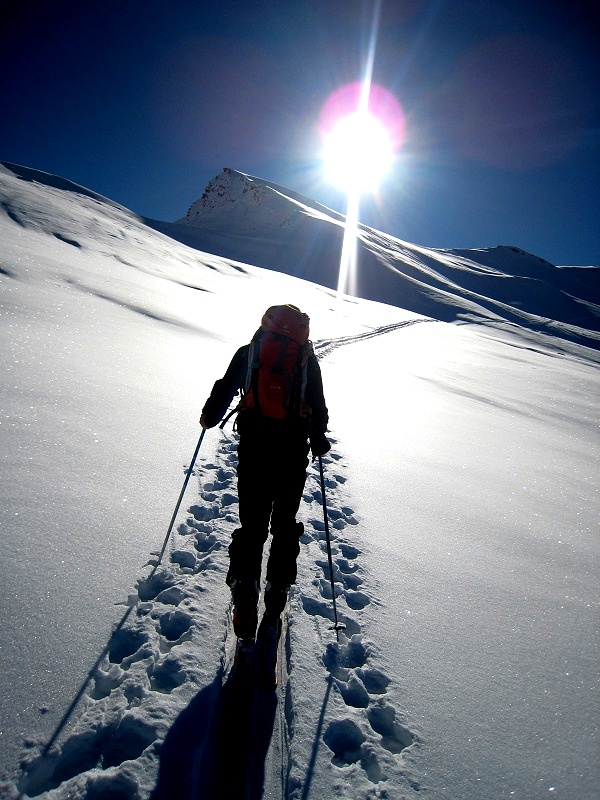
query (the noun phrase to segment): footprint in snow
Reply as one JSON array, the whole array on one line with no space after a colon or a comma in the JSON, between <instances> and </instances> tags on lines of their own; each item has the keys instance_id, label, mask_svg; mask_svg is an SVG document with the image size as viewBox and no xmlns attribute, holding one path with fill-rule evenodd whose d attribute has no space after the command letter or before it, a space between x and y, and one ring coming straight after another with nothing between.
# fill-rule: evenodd
<instances>
[{"instance_id":1,"label":"footprint in snow","mask_svg":"<svg viewBox=\"0 0 600 800\"><path fill-rule=\"evenodd\" d=\"M150 685L152 690L165 694L169 694L175 689L182 685L188 677L178 659L169 654L163 661L156 665L149 671Z\"/></svg>"},{"instance_id":2,"label":"footprint in snow","mask_svg":"<svg viewBox=\"0 0 600 800\"><path fill-rule=\"evenodd\" d=\"M347 590L343 593L347 604L352 610L357 610L365 608L371 601L369 597L364 592Z\"/></svg>"},{"instance_id":3,"label":"footprint in snow","mask_svg":"<svg viewBox=\"0 0 600 800\"><path fill-rule=\"evenodd\" d=\"M234 494L230 493L224 493L221 497L221 503L222 507L228 506L238 502L238 496Z\"/></svg>"},{"instance_id":4,"label":"footprint in snow","mask_svg":"<svg viewBox=\"0 0 600 800\"><path fill-rule=\"evenodd\" d=\"M361 680L370 695L378 695L385 694L387 688L391 681L391 679L381 671L377 669L368 668L364 669L358 668L360 669L356 669L356 673Z\"/></svg>"},{"instance_id":5,"label":"footprint in snow","mask_svg":"<svg viewBox=\"0 0 600 800\"><path fill-rule=\"evenodd\" d=\"M358 574L354 573L355 574L345 574L343 580L346 587L352 590L356 590L364 583L364 579Z\"/></svg>"},{"instance_id":6,"label":"footprint in snow","mask_svg":"<svg viewBox=\"0 0 600 800\"><path fill-rule=\"evenodd\" d=\"M126 761L133 761L139 758L146 749L156 741L158 733L156 728L127 709L118 719L97 725L91 730L73 733L60 747L23 765L24 772L17 785L21 795L35 797L51 790L83 773L78 779L77 796L83 796L81 789L85 791L85 797L109 797L114 798L139 797L139 789L135 778L125 773L116 774L108 770L118 767ZM85 772L94 770L94 775L87 778Z\"/></svg>"},{"instance_id":7,"label":"footprint in snow","mask_svg":"<svg viewBox=\"0 0 600 800\"><path fill-rule=\"evenodd\" d=\"M188 550L175 550L171 555L171 562L177 564L185 571L193 572L196 565L196 557L194 553Z\"/></svg>"},{"instance_id":8,"label":"footprint in snow","mask_svg":"<svg viewBox=\"0 0 600 800\"><path fill-rule=\"evenodd\" d=\"M350 574L355 572L359 569L359 565L356 563L351 563L345 558L336 558L336 564L338 568L342 573L346 574Z\"/></svg>"},{"instance_id":9,"label":"footprint in snow","mask_svg":"<svg viewBox=\"0 0 600 800\"><path fill-rule=\"evenodd\" d=\"M383 700L379 700L367 713L370 725L382 737L381 744L384 748L394 754L399 753L414 742L414 737L407 727L399 723L396 719L396 713L394 709L390 704Z\"/></svg>"},{"instance_id":10,"label":"footprint in snow","mask_svg":"<svg viewBox=\"0 0 600 800\"><path fill-rule=\"evenodd\" d=\"M221 491L230 487L235 476L235 474L231 469L217 468L215 477L211 480L205 481L203 485L203 490L206 492L214 492Z\"/></svg>"},{"instance_id":11,"label":"footprint in snow","mask_svg":"<svg viewBox=\"0 0 600 800\"><path fill-rule=\"evenodd\" d=\"M333 754L332 762L337 766L346 766L358 762L361 757L361 746L365 742L366 737L355 722L350 719L344 719L340 720L336 720L330 723L323 737L325 742Z\"/></svg>"},{"instance_id":12,"label":"footprint in snow","mask_svg":"<svg viewBox=\"0 0 600 800\"><path fill-rule=\"evenodd\" d=\"M105 670L101 669L97 669L94 675L93 684L90 690L90 695L93 700L101 700L109 696L111 692L122 684L128 673L117 664L110 664L109 669Z\"/></svg>"},{"instance_id":13,"label":"footprint in snow","mask_svg":"<svg viewBox=\"0 0 600 800\"><path fill-rule=\"evenodd\" d=\"M364 642L361 626L357 620L340 612L340 599L354 612L360 612L373 602L373 598L359 588L365 583L360 562L361 549L339 533L349 526L359 525L353 508L338 497L346 479L338 472L326 481L328 514L331 537L334 589L338 607L338 618L347 625L340 642L328 644L322 660L346 706L360 711L363 715L361 726L353 719L336 720L330 723L322 739L332 752L332 763L340 767L359 763L370 781L374 783L387 779L381 764L385 762L384 751L395 756L416 742L416 737L397 718L396 709L383 698L391 681L390 677L370 663L373 649ZM313 585L318 588L320 598L305 595L301 596L304 611L312 616L333 622L332 586L329 559L316 557L314 563L322 572L322 577L315 578ZM311 512L310 520L305 527L304 543L313 547L317 544L323 553L327 552L324 518ZM309 506L313 504L322 505L321 486L311 491L305 489L304 499ZM333 450L329 455L334 462L341 460Z\"/></svg>"},{"instance_id":14,"label":"footprint in snow","mask_svg":"<svg viewBox=\"0 0 600 800\"><path fill-rule=\"evenodd\" d=\"M123 627L114 633L111 637L108 648L108 658L111 663L122 664L130 659L133 655L137 655L143 647L149 643L149 637L145 629L132 627Z\"/></svg>"},{"instance_id":15,"label":"footprint in snow","mask_svg":"<svg viewBox=\"0 0 600 800\"><path fill-rule=\"evenodd\" d=\"M195 521L205 522L215 520L213 519L218 519L221 513L221 508L217 503L213 502L209 505L208 503L200 505L194 505L188 510L192 514ZM214 500L216 499L216 495L210 499Z\"/></svg>"},{"instance_id":16,"label":"footprint in snow","mask_svg":"<svg viewBox=\"0 0 600 800\"><path fill-rule=\"evenodd\" d=\"M322 598L326 600L331 600L333 595L331 582L323 577L321 578L317 578L313 581L313 585L319 586L319 592ZM343 594L343 587L338 583L334 583L334 586L336 599Z\"/></svg>"},{"instance_id":17,"label":"footprint in snow","mask_svg":"<svg viewBox=\"0 0 600 800\"><path fill-rule=\"evenodd\" d=\"M351 560L356 559L360 555L361 551L356 547L352 545L345 543L341 543L340 547L342 554L346 559Z\"/></svg>"},{"instance_id":18,"label":"footprint in snow","mask_svg":"<svg viewBox=\"0 0 600 800\"><path fill-rule=\"evenodd\" d=\"M302 604L305 612L312 616L319 616L333 624L334 622L334 615L331 603L326 603L311 597L305 595L301 595ZM360 627L356 621L349 617L338 613L338 620L345 625L345 632L350 635L360 632Z\"/></svg>"},{"instance_id":19,"label":"footprint in snow","mask_svg":"<svg viewBox=\"0 0 600 800\"><path fill-rule=\"evenodd\" d=\"M153 600L164 591L174 586L179 581L174 573L167 569L159 569L150 577L138 580L137 589L139 597L142 602Z\"/></svg>"},{"instance_id":20,"label":"footprint in snow","mask_svg":"<svg viewBox=\"0 0 600 800\"><path fill-rule=\"evenodd\" d=\"M159 621L160 632L162 636L170 642L177 642L189 631L193 623L193 619L191 615L178 609L165 613L160 616Z\"/></svg>"},{"instance_id":21,"label":"footprint in snow","mask_svg":"<svg viewBox=\"0 0 600 800\"><path fill-rule=\"evenodd\" d=\"M165 605L172 605L177 606L182 602L185 596L185 593L181 587L177 585L166 588L158 594L155 599L159 602Z\"/></svg>"},{"instance_id":22,"label":"footprint in snow","mask_svg":"<svg viewBox=\"0 0 600 800\"><path fill-rule=\"evenodd\" d=\"M206 554L211 553L217 550L221 549L222 545L215 534L211 532L208 533L201 531L197 533L195 543L195 548L199 553Z\"/></svg>"},{"instance_id":23,"label":"footprint in snow","mask_svg":"<svg viewBox=\"0 0 600 800\"><path fill-rule=\"evenodd\" d=\"M346 705L357 708L366 708L369 706L370 698L362 680L355 674L351 674L347 681L336 681L340 693Z\"/></svg>"}]
</instances>

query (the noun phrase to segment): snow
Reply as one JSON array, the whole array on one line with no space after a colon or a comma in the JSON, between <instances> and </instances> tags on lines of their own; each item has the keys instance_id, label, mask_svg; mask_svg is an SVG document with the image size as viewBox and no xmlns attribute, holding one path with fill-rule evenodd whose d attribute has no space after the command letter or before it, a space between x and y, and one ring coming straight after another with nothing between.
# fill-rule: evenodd
<instances>
[{"instance_id":1,"label":"snow","mask_svg":"<svg viewBox=\"0 0 600 800\"><path fill-rule=\"evenodd\" d=\"M404 309L445 321L467 320L498 323L505 328L516 325L520 336L525 328L559 336L562 341L554 346L566 347L565 339L596 348L600 339L600 286L589 279L590 271L582 269L561 269L517 247L501 246L476 250L441 250L413 245L364 226L358 226L357 267L349 276L354 295L400 306ZM338 213L282 187L227 168L208 184L202 197L190 207L187 217L176 224L148 221L152 226L182 242L230 258L305 278L332 288L337 287L344 221Z\"/></svg>"},{"instance_id":2,"label":"snow","mask_svg":"<svg viewBox=\"0 0 600 800\"><path fill-rule=\"evenodd\" d=\"M201 201L187 223L149 223L126 209L69 181L20 167L2 166L0 170L1 410L2 640L1 797L67 798L234 797L244 728L232 702L230 601L226 585L227 543L237 523L236 438L231 429L208 431L161 566L151 574L200 431L198 411L237 347L249 339L270 303L294 302L309 313L331 417L332 452L324 460L337 609L347 628L336 642L318 471L312 464L299 517L305 526L297 582L285 612L277 694L255 697L250 797L410 798L426 794L435 800L559 797L577 800L593 798L599 782L598 739L598 268L557 268L512 246L470 251L428 251L366 228L361 236L368 299L335 298L305 252L308 237L328 259L320 268L326 284L340 240L340 216L270 183L229 171L228 184L203 223ZM299 259L313 283L294 277ZM61 725L80 689L83 695Z\"/></svg>"}]
</instances>

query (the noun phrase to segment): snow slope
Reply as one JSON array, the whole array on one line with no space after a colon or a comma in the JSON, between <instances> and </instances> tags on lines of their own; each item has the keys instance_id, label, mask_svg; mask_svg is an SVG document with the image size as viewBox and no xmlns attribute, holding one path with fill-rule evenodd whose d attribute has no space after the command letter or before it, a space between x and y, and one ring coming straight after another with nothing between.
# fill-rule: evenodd
<instances>
[{"instance_id":1,"label":"snow slope","mask_svg":"<svg viewBox=\"0 0 600 800\"><path fill-rule=\"evenodd\" d=\"M348 297L340 302L324 287L191 248L159 233L125 208L56 177L8 166L0 168L2 369L1 409L2 561L2 766L7 774L1 796L59 798L234 797L240 756L252 756L250 797L308 797L562 798L588 800L598 785L598 424L599 354L580 342L594 343L594 292L577 294L586 326L554 316L535 330L527 275L515 283L523 327L507 316L488 314L478 295L469 324L449 325L442 315L403 310L401 292L388 296L395 306ZM312 466L300 515L305 527L297 584L286 609L278 696L257 696L249 753L243 724L231 708L229 599L224 582L227 540L236 524L235 437L232 431L208 433L162 567L150 574L197 438L199 408L237 346L249 338L267 304L291 301L309 312L331 415L332 452L325 464L338 607L347 627L338 644L331 630L331 601L320 488ZM530 269L535 257L496 248L452 255L452 268L469 263L466 277L515 274L515 261ZM450 307L449 318L465 319L465 288L437 270L445 301L425 288L412 296L425 308ZM367 230L364 241L384 246L395 264L420 250ZM273 230L260 226L242 237L266 257ZM300 252L307 231L287 230L288 252ZM81 688L83 695L63 728L60 721ZM237 202L233 217L253 216ZM496 309L505 301L489 293Z\"/></svg>"},{"instance_id":2,"label":"snow slope","mask_svg":"<svg viewBox=\"0 0 600 800\"><path fill-rule=\"evenodd\" d=\"M563 270L516 247L503 246L477 250L442 250L415 246L365 226L358 226L358 270L351 277L351 293L361 297L384 302L444 321L464 319L507 327L507 323L536 331L541 331L594 347L600 344L600 288L587 270ZM175 225L149 222L155 227L181 241L217 254L309 279L332 288L337 286L344 220L341 215L278 185L225 168L207 187L202 197L191 206L185 218ZM295 246L289 247L290 236Z\"/></svg>"}]
</instances>

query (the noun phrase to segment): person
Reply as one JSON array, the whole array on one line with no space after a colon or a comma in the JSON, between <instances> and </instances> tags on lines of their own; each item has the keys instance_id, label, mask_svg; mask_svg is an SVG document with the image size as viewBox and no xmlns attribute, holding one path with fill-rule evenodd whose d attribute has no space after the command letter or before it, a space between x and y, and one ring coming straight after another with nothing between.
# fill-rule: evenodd
<instances>
[{"instance_id":1,"label":"person","mask_svg":"<svg viewBox=\"0 0 600 800\"><path fill-rule=\"evenodd\" d=\"M320 368L308 337L309 317L292 304L268 308L251 342L237 350L223 377L216 381L201 413L200 423L205 428L214 427L223 419L236 393L241 392L241 401L237 408L238 455L237 476L240 527L233 532L229 550L229 566L226 581L232 591L234 630L239 639L250 640L255 637L263 551L270 527L272 540L266 568L265 617L278 620L286 603L289 589L297 578L297 564L303 527L296 519L306 479L309 448L315 458L329 451L330 445L325 435L328 423L328 410L325 402Z\"/></svg>"}]
</instances>

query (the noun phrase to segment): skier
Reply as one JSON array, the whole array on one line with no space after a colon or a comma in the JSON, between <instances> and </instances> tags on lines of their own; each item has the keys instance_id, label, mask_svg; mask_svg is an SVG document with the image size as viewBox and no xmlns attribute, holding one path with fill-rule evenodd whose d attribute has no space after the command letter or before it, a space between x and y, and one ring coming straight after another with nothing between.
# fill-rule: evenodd
<instances>
[{"instance_id":1,"label":"skier","mask_svg":"<svg viewBox=\"0 0 600 800\"><path fill-rule=\"evenodd\" d=\"M232 592L234 607L234 630L239 639L250 642L255 637L263 549L270 526L272 541L266 568L265 607L265 622L278 621L285 605L289 588L296 581L299 540L304 527L296 518L305 483L309 446L315 459L329 451L330 445L325 435L328 419L319 364L308 339L309 317L292 304L268 308L251 342L236 352L223 378L216 382L203 408L200 423L205 428L214 427L222 420L235 394L241 392L236 425L239 435L237 472L240 527L234 531L229 549L229 568L226 580Z\"/></svg>"}]
</instances>

